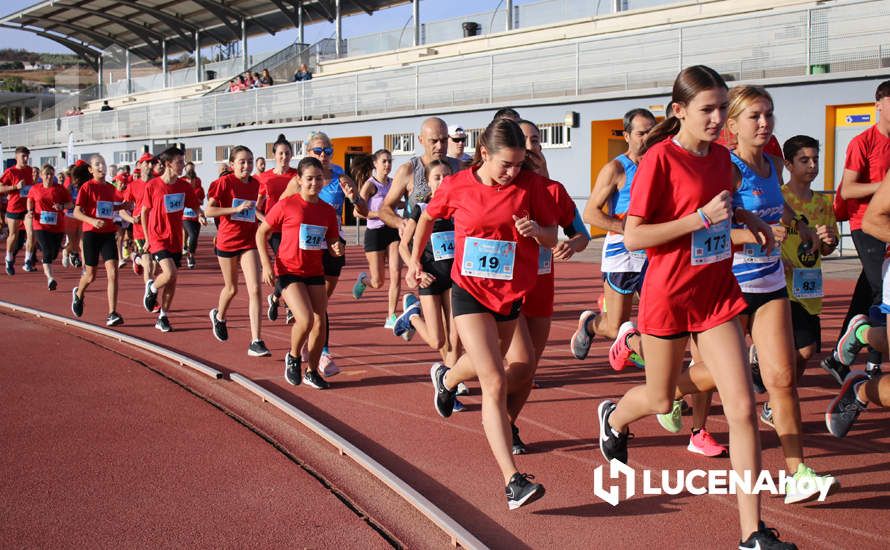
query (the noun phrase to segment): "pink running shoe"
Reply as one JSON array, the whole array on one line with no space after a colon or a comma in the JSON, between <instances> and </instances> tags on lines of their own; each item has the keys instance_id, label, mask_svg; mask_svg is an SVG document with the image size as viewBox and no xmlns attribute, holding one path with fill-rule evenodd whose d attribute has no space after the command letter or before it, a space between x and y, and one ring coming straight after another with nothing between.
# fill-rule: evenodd
<instances>
[{"instance_id":1,"label":"pink running shoe","mask_svg":"<svg viewBox=\"0 0 890 550\"><path fill-rule=\"evenodd\" d=\"M687 450L693 453L703 455L709 457L716 457L721 456L727 453L727 449L716 441L706 429L701 429L697 434L693 434L690 439Z\"/></svg>"},{"instance_id":2,"label":"pink running shoe","mask_svg":"<svg viewBox=\"0 0 890 550\"><path fill-rule=\"evenodd\" d=\"M320 359L319 363L319 367L321 371L322 376L326 378L338 374L340 370L335 363L333 357L328 352L323 352Z\"/></svg>"},{"instance_id":3,"label":"pink running shoe","mask_svg":"<svg viewBox=\"0 0 890 550\"><path fill-rule=\"evenodd\" d=\"M632 350L627 343L627 338L635 333L639 334L632 322L629 321L624 323L620 326L618 334L609 351L609 361L612 368L616 371L621 371L628 365Z\"/></svg>"}]
</instances>

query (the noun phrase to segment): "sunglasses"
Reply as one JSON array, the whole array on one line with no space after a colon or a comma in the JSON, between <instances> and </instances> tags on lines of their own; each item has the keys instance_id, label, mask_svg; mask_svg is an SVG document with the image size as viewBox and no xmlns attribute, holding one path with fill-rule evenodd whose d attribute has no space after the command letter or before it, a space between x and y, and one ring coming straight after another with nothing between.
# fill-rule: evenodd
<instances>
[{"instance_id":1,"label":"sunglasses","mask_svg":"<svg viewBox=\"0 0 890 550\"><path fill-rule=\"evenodd\" d=\"M462 143L466 142L466 137L462 138L450 138L451 140L452 141L456 143Z\"/></svg>"},{"instance_id":2,"label":"sunglasses","mask_svg":"<svg viewBox=\"0 0 890 550\"><path fill-rule=\"evenodd\" d=\"M317 155L321 155L323 153L328 156L332 155L334 150L332 147L315 147L310 149L313 153Z\"/></svg>"}]
</instances>

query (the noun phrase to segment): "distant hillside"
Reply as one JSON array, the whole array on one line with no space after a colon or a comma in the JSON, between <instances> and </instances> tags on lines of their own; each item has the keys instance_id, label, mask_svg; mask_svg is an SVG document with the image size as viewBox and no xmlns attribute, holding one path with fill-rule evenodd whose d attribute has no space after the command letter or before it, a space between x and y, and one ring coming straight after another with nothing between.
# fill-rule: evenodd
<instances>
[{"instance_id":1,"label":"distant hillside","mask_svg":"<svg viewBox=\"0 0 890 550\"><path fill-rule=\"evenodd\" d=\"M32 52L22 49L0 48L0 60L5 61L17 61L31 63L29 64L40 63L51 64L57 66L70 66L84 63L77 55L73 54L48 53Z\"/></svg>"}]
</instances>

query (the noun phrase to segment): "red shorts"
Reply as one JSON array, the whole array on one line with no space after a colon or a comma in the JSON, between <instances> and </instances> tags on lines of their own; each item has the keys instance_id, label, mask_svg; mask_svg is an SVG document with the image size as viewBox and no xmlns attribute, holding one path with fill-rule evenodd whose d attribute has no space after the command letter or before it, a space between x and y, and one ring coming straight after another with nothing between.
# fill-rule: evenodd
<instances>
[{"instance_id":1,"label":"red shorts","mask_svg":"<svg viewBox=\"0 0 890 550\"><path fill-rule=\"evenodd\" d=\"M524 298L521 309L521 313L527 317L536 317L547 318L552 317L554 309L554 275L552 273L545 275L539 275L533 288Z\"/></svg>"}]
</instances>

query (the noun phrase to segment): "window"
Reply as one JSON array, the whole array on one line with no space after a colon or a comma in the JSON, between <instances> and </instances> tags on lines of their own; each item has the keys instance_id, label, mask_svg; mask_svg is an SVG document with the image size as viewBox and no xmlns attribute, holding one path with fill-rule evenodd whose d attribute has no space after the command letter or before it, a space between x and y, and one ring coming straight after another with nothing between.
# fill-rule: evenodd
<instances>
[{"instance_id":1,"label":"window","mask_svg":"<svg viewBox=\"0 0 890 550\"><path fill-rule=\"evenodd\" d=\"M478 143L481 135L485 129L483 128L476 128L474 129L466 129L467 139L465 146L464 153L470 154L474 153Z\"/></svg>"},{"instance_id":2,"label":"window","mask_svg":"<svg viewBox=\"0 0 890 550\"><path fill-rule=\"evenodd\" d=\"M414 133L403 133L399 134L384 134L384 147L392 152L392 154L413 154L415 151L415 146Z\"/></svg>"},{"instance_id":3,"label":"window","mask_svg":"<svg viewBox=\"0 0 890 550\"><path fill-rule=\"evenodd\" d=\"M203 149L199 147L194 148L185 148L185 161L188 162L199 163L203 162Z\"/></svg>"},{"instance_id":4,"label":"window","mask_svg":"<svg viewBox=\"0 0 890 550\"><path fill-rule=\"evenodd\" d=\"M215 153L216 162L227 162L229 159L232 150L234 146L230 145L224 145L222 146L216 146L215 150L216 154Z\"/></svg>"},{"instance_id":5,"label":"window","mask_svg":"<svg viewBox=\"0 0 890 550\"><path fill-rule=\"evenodd\" d=\"M124 151L116 151L114 154L114 164L119 164L135 163L138 157L136 150L128 150Z\"/></svg>"},{"instance_id":6,"label":"window","mask_svg":"<svg viewBox=\"0 0 890 550\"><path fill-rule=\"evenodd\" d=\"M48 164L57 169L59 160L57 156L46 156L44 157L40 157L40 160L38 168L42 168L43 166Z\"/></svg>"},{"instance_id":7,"label":"window","mask_svg":"<svg viewBox=\"0 0 890 550\"><path fill-rule=\"evenodd\" d=\"M566 126L561 122L557 123L545 123L539 124L541 136L541 144L543 148L562 148L571 146L571 128Z\"/></svg>"},{"instance_id":8,"label":"window","mask_svg":"<svg viewBox=\"0 0 890 550\"><path fill-rule=\"evenodd\" d=\"M295 159L302 157L303 140L295 140L290 142ZM266 159L274 159L274 142L266 143Z\"/></svg>"}]
</instances>

